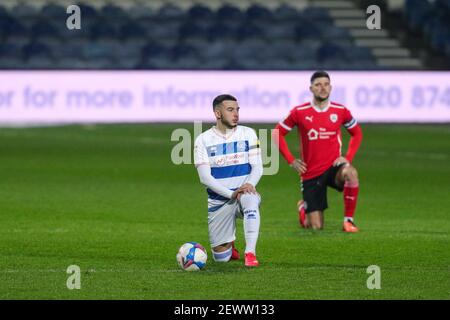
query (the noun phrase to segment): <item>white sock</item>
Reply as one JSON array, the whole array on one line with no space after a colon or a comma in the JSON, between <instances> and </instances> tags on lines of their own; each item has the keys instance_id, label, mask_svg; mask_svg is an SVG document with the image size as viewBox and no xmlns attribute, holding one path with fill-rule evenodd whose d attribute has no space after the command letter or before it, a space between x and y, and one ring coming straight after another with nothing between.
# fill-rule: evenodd
<instances>
[{"instance_id":1,"label":"white sock","mask_svg":"<svg viewBox=\"0 0 450 320\"><path fill-rule=\"evenodd\" d=\"M353 218L351 217L344 217L344 222L353 222Z\"/></svg>"},{"instance_id":2,"label":"white sock","mask_svg":"<svg viewBox=\"0 0 450 320\"><path fill-rule=\"evenodd\" d=\"M216 251L212 250L213 255L213 259L217 262L227 262L230 260L232 252L232 248L230 246L230 248L222 252L214 252Z\"/></svg>"},{"instance_id":3,"label":"white sock","mask_svg":"<svg viewBox=\"0 0 450 320\"><path fill-rule=\"evenodd\" d=\"M257 195L251 194L243 194L240 199L244 217L243 218L243 224L246 243L245 253L251 252L256 254L256 244L258 239L259 233L260 222L259 203L259 199Z\"/></svg>"}]
</instances>

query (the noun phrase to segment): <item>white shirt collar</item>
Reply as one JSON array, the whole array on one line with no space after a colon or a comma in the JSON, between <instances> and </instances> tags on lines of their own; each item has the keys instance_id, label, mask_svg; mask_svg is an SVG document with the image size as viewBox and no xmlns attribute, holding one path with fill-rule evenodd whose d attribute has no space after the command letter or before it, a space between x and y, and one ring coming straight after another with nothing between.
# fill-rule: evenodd
<instances>
[{"instance_id":1,"label":"white shirt collar","mask_svg":"<svg viewBox=\"0 0 450 320\"><path fill-rule=\"evenodd\" d=\"M237 126L230 131L228 135L224 135L220 130L219 131L215 125L211 127L214 133L224 139L227 140L236 132L237 128Z\"/></svg>"},{"instance_id":2,"label":"white shirt collar","mask_svg":"<svg viewBox=\"0 0 450 320\"><path fill-rule=\"evenodd\" d=\"M316 111L320 113L325 112L327 111L330 106L330 102L329 99L325 108L321 109L316 105L315 105L313 101L311 101L311 104Z\"/></svg>"}]
</instances>

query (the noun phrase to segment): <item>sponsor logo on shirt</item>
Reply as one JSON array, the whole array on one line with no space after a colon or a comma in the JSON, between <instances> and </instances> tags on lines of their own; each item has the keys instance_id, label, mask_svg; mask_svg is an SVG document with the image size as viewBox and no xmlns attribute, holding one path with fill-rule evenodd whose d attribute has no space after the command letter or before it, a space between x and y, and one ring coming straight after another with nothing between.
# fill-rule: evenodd
<instances>
[{"instance_id":1,"label":"sponsor logo on shirt","mask_svg":"<svg viewBox=\"0 0 450 320\"><path fill-rule=\"evenodd\" d=\"M336 134L336 131L326 131L326 129L324 128L319 128L319 131L318 131L314 129L310 129L307 133L308 139L310 140L325 139L329 139L330 137L331 136Z\"/></svg>"}]
</instances>

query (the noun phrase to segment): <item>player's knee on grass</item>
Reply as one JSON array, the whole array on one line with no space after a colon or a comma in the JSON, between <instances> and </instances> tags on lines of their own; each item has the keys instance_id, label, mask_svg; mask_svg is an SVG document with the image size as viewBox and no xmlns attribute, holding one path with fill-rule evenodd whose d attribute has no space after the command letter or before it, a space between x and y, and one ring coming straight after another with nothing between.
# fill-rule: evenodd
<instances>
[{"instance_id":1,"label":"player's knee on grass","mask_svg":"<svg viewBox=\"0 0 450 320\"><path fill-rule=\"evenodd\" d=\"M232 253L232 249L231 244L229 248L224 250L225 251L220 251L218 250L222 250L223 247L216 247L212 249L213 257L213 259L217 262L228 262L231 258Z\"/></svg>"},{"instance_id":2,"label":"player's knee on grass","mask_svg":"<svg viewBox=\"0 0 450 320\"><path fill-rule=\"evenodd\" d=\"M321 230L323 227L323 223L321 218L321 214L319 211L315 211L308 214L308 219L309 227L312 229L317 230Z\"/></svg>"},{"instance_id":3,"label":"player's knee on grass","mask_svg":"<svg viewBox=\"0 0 450 320\"><path fill-rule=\"evenodd\" d=\"M310 228L314 230L321 230L323 227L321 223L311 223Z\"/></svg>"},{"instance_id":4,"label":"player's knee on grass","mask_svg":"<svg viewBox=\"0 0 450 320\"><path fill-rule=\"evenodd\" d=\"M343 171L344 180L346 181L357 182L358 180L358 173L356 169L352 166L351 165L344 168Z\"/></svg>"}]
</instances>

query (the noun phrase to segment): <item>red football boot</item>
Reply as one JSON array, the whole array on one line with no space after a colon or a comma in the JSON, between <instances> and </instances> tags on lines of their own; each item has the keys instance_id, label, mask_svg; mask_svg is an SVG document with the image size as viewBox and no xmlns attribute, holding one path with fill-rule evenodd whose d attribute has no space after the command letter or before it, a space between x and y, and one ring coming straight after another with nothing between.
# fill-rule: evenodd
<instances>
[{"instance_id":1,"label":"red football boot","mask_svg":"<svg viewBox=\"0 0 450 320\"><path fill-rule=\"evenodd\" d=\"M231 260L238 260L240 259L240 255L237 249L235 248L234 241L232 243L232 251Z\"/></svg>"},{"instance_id":2,"label":"red football boot","mask_svg":"<svg viewBox=\"0 0 450 320\"><path fill-rule=\"evenodd\" d=\"M301 200L297 203L298 211L298 217L300 225L302 228L306 228L305 222L306 218L306 216L304 202L305 201Z\"/></svg>"},{"instance_id":3,"label":"red football boot","mask_svg":"<svg viewBox=\"0 0 450 320\"><path fill-rule=\"evenodd\" d=\"M258 267L259 265L259 263L257 259L256 258L255 254L251 252L247 252L249 253L245 253L245 266L250 267Z\"/></svg>"}]
</instances>

